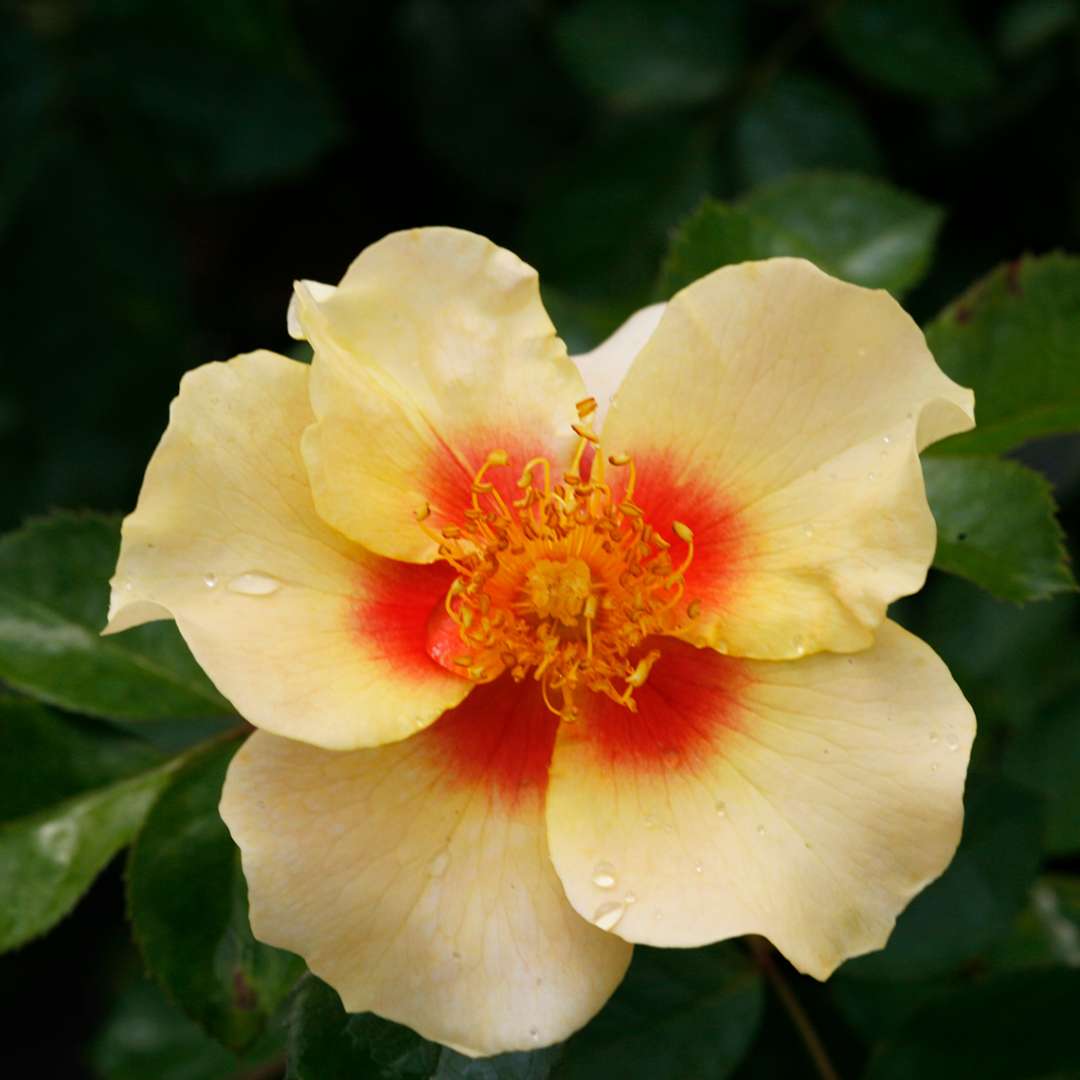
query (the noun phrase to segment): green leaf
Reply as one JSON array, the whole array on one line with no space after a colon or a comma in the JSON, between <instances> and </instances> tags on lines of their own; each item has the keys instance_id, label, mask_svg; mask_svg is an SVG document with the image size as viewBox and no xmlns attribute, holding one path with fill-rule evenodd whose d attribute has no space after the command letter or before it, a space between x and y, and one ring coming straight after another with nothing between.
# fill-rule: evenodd
<instances>
[{"instance_id":1,"label":"green leaf","mask_svg":"<svg viewBox=\"0 0 1080 1080\"><path fill-rule=\"evenodd\" d=\"M1074 685L1070 692L1040 709L1030 724L1008 741L1003 754L1003 772L1009 777L1042 794L1047 801L1045 849L1048 853L1065 856L1080 853L1080 786L1077 782L1077 764L1080 760L1080 698ZM1067 656L1074 670L1080 647L1074 631L1066 640Z\"/></svg>"},{"instance_id":2,"label":"green leaf","mask_svg":"<svg viewBox=\"0 0 1080 1080\"><path fill-rule=\"evenodd\" d=\"M586 1080L606 1074L632 1080L675 1080L700 1076L718 1080L731 1074L745 1055L761 1021L763 993L759 974L743 952L730 944L694 950L661 950L638 946L629 975L600 1014L566 1044L562 1061L555 1069L554 1080Z\"/></svg>"},{"instance_id":3,"label":"green leaf","mask_svg":"<svg viewBox=\"0 0 1080 1080\"><path fill-rule=\"evenodd\" d=\"M886 288L899 295L919 281L928 266L942 215L939 209L882 182L833 172L796 175L752 193L734 206L706 201L673 234L661 274L660 293L665 297L722 265L782 255L805 257L829 273L864 286Z\"/></svg>"},{"instance_id":4,"label":"green leaf","mask_svg":"<svg viewBox=\"0 0 1080 1080\"><path fill-rule=\"evenodd\" d=\"M369 1013L347 1014L335 990L313 976L306 977L294 997L289 1040L289 1080L352 1080L361 1076L373 1080L546 1080L561 1050L558 1046L527 1053L508 1053L489 1058L472 1059L427 1040L407 1028Z\"/></svg>"},{"instance_id":5,"label":"green leaf","mask_svg":"<svg viewBox=\"0 0 1080 1080\"><path fill-rule=\"evenodd\" d=\"M668 297L721 266L783 254L810 257L810 250L768 221L740 208L713 201L705 202L673 232L668 252L662 267L659 290L662 296Z\"/></svg>"},{"instance_id":6,"label":"green leaf","mask_svg":"<svg viewBox=\"0 0 1080 1080\"><path fill-rule=\"evenodd\" d=\"M995 970L1012 970L1060 966L1080 968L1080 878L1059 875L1042 878L1032 887L1029 904L1017 919L1009 936L992 953L988 961Z\"/></svg>"},{"instance_id":7,"label":"green leaf","mask_svg":"<svg viewBox=\"0 0 1080 1080\"><path fill-rule=\"evenodd\" d=\"M126 985L112 1003L101 1027L89 1045L87 1056L93 1075L101 1080L219 1080L232 1077L279 1076L280 1070L262 1072L255 1068L280 1055L280 1036L277 1032L240 1059L215 1042L171 1003L160 989L148 980L139 978Z\"/></svg>"},{"instance_id":8,"label":"green leaf","mask_svg":"<svg viewBox=\"0 0 1080 1080\"><path fill-rule=\"evenodd\" d=\"M866 1080L953 1080L957 1077L977 1077L981 1080L1028 1080L1072 1077L1080 1071L1080 1043L1075 1034L1076 1003L1080 998L1080 971L1051 970L993 977L977 985L956 989L913 1015L900 1031L875 1052L864 1075Z\"/></svg>"},{"instance_id":9,"label":"green leaf","mask_svg":"<svg viewBox=\"0 0 1080 1080\"><path fill-rule=\"evenodd\" d=\"M1077 21L1080 13L1074 0L1017 0L1003 11L998 21L996 38L999 50L1004 57L1014 60L1022 60L1071 28Z\"/></svg>"},{"instance_id":10,"label":"green leaf","mask_svg":"<svg viewBox=\"0 0 1080 1080\"><path fill-rule=\"evenodd\" d=\"M921 980L952 972L1003 938L1024 903L1039 866L1043 823L1041 800L1027 790L1007 782L971 776L966 790L964 835L957 854L945 874L916 897L900 917L885 949L848 962L842 969L845 976L876 980Z\"/></svg>"},{"instance_id":11,"label":"green leaf","mask_svg":"<svg viewBox=\"0 0 1080 1080\"><path fill-rule=\"evenodd\" d=\"M828 83L808 75L786 74L776 79L746 105L737 118L734 130L734 149L741 180L748 187L775 180L791 173L821 168L846 169L858 172L876 172L880 166L880 156L872 130L855 102Z\"/></svg>"},{"instance_id":12,"label":"green leaf","mask_svg":"<svg viewBox=\"0 0 1080 1080\"><path fill-rule=\"evenodd\" d=\"M34 703L14 698L0 698L0 823L28 815L67 798L152 768L161 762L161 755L141 741L118 733L100 723L54 713Z\"/></svg>"},{"instance_id":13,"label":"green leaf","mask_svg":"<svg viewBox=\"0 0 1080 1080\"><path fill-rule=\"evenodd\" d=\"M196 665L172 622L157 622L108 638L100 638L108 603L108 581L113 572L119 545L119 521L102 516L61 513L32 522L0 539L0 676L30 695L71 710L105 718L134 720L191 719L232 714L231 708Z\"/></svg>"},{"instance_id":14,"label":"green leaf","mask_svg":"<svg viewBox=\"0 0 1080 1080\"><path fill-rule=\"evenodd\" d=\"M1044 476L1016 462L989 457L962 457L928 458L923 462L927 495L939 529L935 565L940 569L966 577L999 598L1020 603L1045 598L1055 593L1075 588L1050 486Z\"/></svg>"},{"instance_id":15,"label":"green leaf","mask_svg":"<svg viewBox=\"0 0 1080 1080\"><path fill-rule=\"evenodd\" d=\"M177 772L154 804L131 852L128 865L128 905L134 931L149 970L183 1009L217 1039L236 1051L248 1046L258 1037L303 970L303 963L293 955L257 942L251 934L247 911L247 893L238 853L217 810L226 768L237 746L225 743L194 757Z\"/></svg>"},{"instance_id":16,"label":"green leaf","mask_svg":"<svg viewBox=\"0 0 1080 1080\"><path fill-rule=\"evenodd\" d=\"M605 100L612 108L629 110L695 104L709 100L731 84L742 58L743 42L740 6L728 0L691 0L674 5L661 0L585 0L565 13L556 24L556 44L568 69L583 87Z\"/></svg>"},{"instance_id":17,"label":"green leaf","mask_svg":"<svg viewBox=\"0 0 1080 1080\"><path fill-rule=\"evenodd\" d=\"M927 327L927 340L939 364L951 378L975 390L977 428L938 445L933 453L964 453L1009 450L1031 439L1080 429L1080 257L1056 254L1039 257L1026 257L997 268L951 305Z\"/></svg>"},{"instance_id":18,"label":"green leaf","mask_svg":"<svg viewBox=\"0 0 1080 1080\"><path fill-rule=\"evenodd\" d=\"M830 273L860 285L887 289L898 296L918 283L927 271L944 214L940 208L880 181L849 174L822 172L793 176L750 193L741 203L745 209L772 222L811 251L810 259Z\"/></svg>"},{"instance_id":19,"label":"green leaf","mask_svg":"<svg viewBox=\"0 0 1080 1080\"><path fill-rule=\"evenodd\" d=\"M838 6L828 23L828 38L851 67L869 80L901 93L926 100L957 100L985 95L994 89L997 81L993 63L984 45L957 12L951 0L860 0Z\"/></svg>"},{"instance_id":20,"label":"green leaf","mask_svg":"<svg viewBox=\"0 0 1080 1080\"><path fill-rule=\"evenodd\" d=\"M113 856L132 840L158 792L163 788L176 762L170 762L140 774L70 798L39 811L0 825L0 952L18 946L45 932L67 914Z\"/></svg>"}]
</instances>

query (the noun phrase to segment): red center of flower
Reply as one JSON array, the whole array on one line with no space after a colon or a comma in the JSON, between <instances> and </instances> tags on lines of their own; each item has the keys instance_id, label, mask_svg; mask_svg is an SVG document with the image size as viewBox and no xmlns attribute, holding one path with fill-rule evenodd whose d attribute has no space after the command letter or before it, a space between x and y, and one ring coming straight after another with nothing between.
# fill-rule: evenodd
<instances>
[{"instance_id":1,"label":"red center of flower","mask_svg":"<svg viewBox=\"0 0 1080 1080\"><path fill-rule=\"evenodd\" d=\"M646 637L678 631L697 615L698 602L684 603L684 576L694 554L693 533L678 520L670 526L679 549L673 557L671 542L652 527L633 498L636 478L634 461L626 455L604 457L587 422L597 404L588 398L579 404L578 444L569 468L557 479L547 458L537 457L523 463L513 499L504 497L490 478L493 470L513 467L507 451L493 450L471 481L471 503L463 512L460 525L449 525L437 533L424 523L430 513L425 509L417 517L438 545L438 555L458 572L444 603L460 637L461 651L449 658L454 669L476 682L489 682L507 670L515 680L536 679L549 709L566 720L576 717L575 694L582 689L600 693L635 712L634 691L644 684L659 652L640 653ZM605 480L608 465L622 472L614 486ZM582 468L589 446L595 448L589 469Z\"/></svg>"}]
</instances>

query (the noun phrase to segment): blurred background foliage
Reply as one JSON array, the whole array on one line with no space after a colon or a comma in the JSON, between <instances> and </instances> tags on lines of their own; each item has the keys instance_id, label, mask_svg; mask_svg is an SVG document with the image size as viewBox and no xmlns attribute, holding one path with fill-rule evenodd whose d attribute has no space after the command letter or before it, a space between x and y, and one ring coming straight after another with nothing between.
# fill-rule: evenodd
<instances>
[{"instance_id":1,"label":"blurred background foliage","mask_svg":"<svg viewBox=\"0 0 1080 1080\"><path fill-rule=\"evenodd\" d=\"M831 272L902 295L949 371L977 386L984 429L927 461L928 484L942 531L937 566L927 590L895 613L943 654L979 715L964 842L950 871L911 905L886 951L850 963L822 987L737 944L684 953L640 951L628 981L602 1016L563 1048L474 1064L371 1017L345 1017L333 993L310 977L291 990L298 964L250 939L234 852L213 808L232 742L198 743L236 723L167 627L157 624L101 647L97 639L117 537L114 517L64 514L37 521L0 544L0 768L0 885L20 879L22 907L0 911L0 945L23 945L0 961L6 1074L173 1080L284 1076L305 1080L342 1077L798 1077L818 1072L776 986L793 993L841 1077L1076 1077L1080 1068L1080 625L1050 499L1057 499L1067 539L1080 528L1079 447L1080 359L1080 270L1074 260L1018 258L1080 247L1080 10L1077 0L578 0L418 0L375 4L325 0L9 0L0 7L0 240L6 272L0 310L9 339L0 390L4 530L59 507L128 510L183 370L260 346L290 351L283 314L294 277L334 281L361 248L396 227L449 223L483 232L538 267L552 317L574 351L593 345L631 312L723 262L783 252L805 254ZM26 876L24 821L69 845L62 881L44 864ZM137 835L125 889L117 852ZM939 317L939 312L1000 264L1009 264Z\"/></svg>"}]
</instances>

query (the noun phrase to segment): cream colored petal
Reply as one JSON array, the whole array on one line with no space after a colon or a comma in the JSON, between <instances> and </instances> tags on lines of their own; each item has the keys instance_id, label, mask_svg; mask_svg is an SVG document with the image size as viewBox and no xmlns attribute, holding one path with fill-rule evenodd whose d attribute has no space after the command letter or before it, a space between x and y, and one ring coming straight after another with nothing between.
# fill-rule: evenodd
<instances>
[{"instance_id":1,"label":"cream colored petal","mask_svg":"<svg viewBox=\"0 0 1080 1080\"><path fill-rule=\"evenodd\" d=\"M599 428L607 414L611 400L629 369L632 362L656 329L666 305L661 302L638 310L604 341L590 352L571 357L580 372L588 394L596 399L598 406L592 422Z\"/></svg>"},{"instance_id":2,"label":"cream colored petal","mask_svg":"<svg viewBox=\"0 0 1080 1080\"><path fill-rule=\"evenodd\" d=\"M468 747L447 746L446 724L459 726L449 739L468 738L468 722L491 726L492 719L473 710L469 717L452 714L423 733L391 747L335 754L257 732L231 762L220 810L242 852L254 932L260 939L303 955L314 972L336 988L348 1011L370 1011L412 1027L423 1036L476 1055L531 1049L564 1039L598 1011L621 979L630 960L630 946L584 921L571 909L551 865L545 839L542 788L499 793L467 763ZM484 704L489 687L481 687L462 709Z\"/></svg>"},{"instance_id":3,"label":"cream colored petal","mask_svg":"<svg viewBox=\"0 0 1080 1080\"><path fill-rule=\"evenodd\" d=\"M634 454L640 479L637 501L661 528L672 513L702 535L697 561L687 578L687 595L700 597L705 611L690 637L737 655L786 659L822 649L848 651L867 647L890 602L920 588L935 550L935 530L924 492L916 451L927 443L972 426L973 398L939 371L918 328L889 295L837 281L802 260L784 258L723 268L676 294L621 385L603 431L605 450Z\"/></svg>"},{"instance_id":4,"label":"cream colored petal","mask_svg":"<svg viewBox=\"0 0 1080 1080\"><path fill-rule=\"evenodd\" d=\"M199 664L248 721L271 731L331 748L352 748L406 737L461 700L470 686L430 660L426 652L426 621L449 587L450 576L442 567L412 567L373 556L329 527L315 511L300 450L300 435L311 420L307 366L264 351L199 368L185 375L165 433L150 462L136 509L125 521L106 634L163 616L174 618Z\"/></svg>"},{"instance_id":5,"label":"cream colored petal","mask_svg":"<svg viewBox=\"0 0 1080 1080\"><path fill-rule=\"evenodd\" d=\"M536 453L567 461L573 444L574 404L585 396L584 386L542 306L535 272L509 252L474 234L444 227L394 233L363 251L336 289L298 282L290 320L314 346L311 398L316 420L303 442L318 511L339 530L383 555L415 561L431 561L436 545L415 525L415 511L426 502L434 507L433 525L455 519L465 506L472 477L492 449L507 449L519 470Z\"/></svg>"},{"instance_id":6,"label":"cream colored petal","mask_svg":"<svg viewBox=\"0 0 1080 1080\"><path fill-rule=\"evenodd\" d=\"M943 664L926 645L891 622L884 623L872 648L854 655L823 654L787 663L736 660L680 643L661 657L637 698L641 711L636 718L615 706L598 709L560 732L551 774L547 814L552 857L573 906L587 916L614 895L633 894L637 902L625 906L613 931L633 942L667 946L692 946L754 932L768 937L799 970L823 979L846 959L884 946L900 910L948 865L961 835L963 782L974 731L974 715ZM610 865L615 888L597 885L596 867Z\"/></svg>"}]
</instances>

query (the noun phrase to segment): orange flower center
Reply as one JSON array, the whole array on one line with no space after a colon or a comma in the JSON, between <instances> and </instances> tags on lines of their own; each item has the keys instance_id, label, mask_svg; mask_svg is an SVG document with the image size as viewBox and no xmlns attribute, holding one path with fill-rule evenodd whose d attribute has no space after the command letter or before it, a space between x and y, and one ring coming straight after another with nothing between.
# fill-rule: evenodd
<instances>
[{"instance_id":1,"label":"orange flower center","mask_svg":"<svg viewBox=\"0 0 1080 1080\"><path fill-rule=\"evenodd\" d=\"M424 523L430 512L426 507L417 517L438 545L438 554L458 572L446 598L446 610L458 629L463 651L452 659L456 668L475 682L487 682L508 671L516 681L530 676L539 682L548 708L565 720L576 717L575 697L580 689L601 693L635 712L634 691L644 683L660 653L640 650L647 637L678 631L697 615L699 603L683 604L684 575L694 555L691 529L676 520L670 526L681 551L673 558L672 543L651 526L634 500L635 468L632 458L622 455L603 458L597 437L585 423L597 405L591 398L579 403L578 445L569 469L554 481L550 460L538 457L524 463L516 483L517 498L504 496L490 478L494 470L512 467L506 450L493 450L472 479L470 506L464 509L461 525L449 525L437 532ZM626 472L615 489L604 480L607 465ZM584 476L583 459L590 444L594 449L593 462Z\"/></svg>"}]
</instances>

